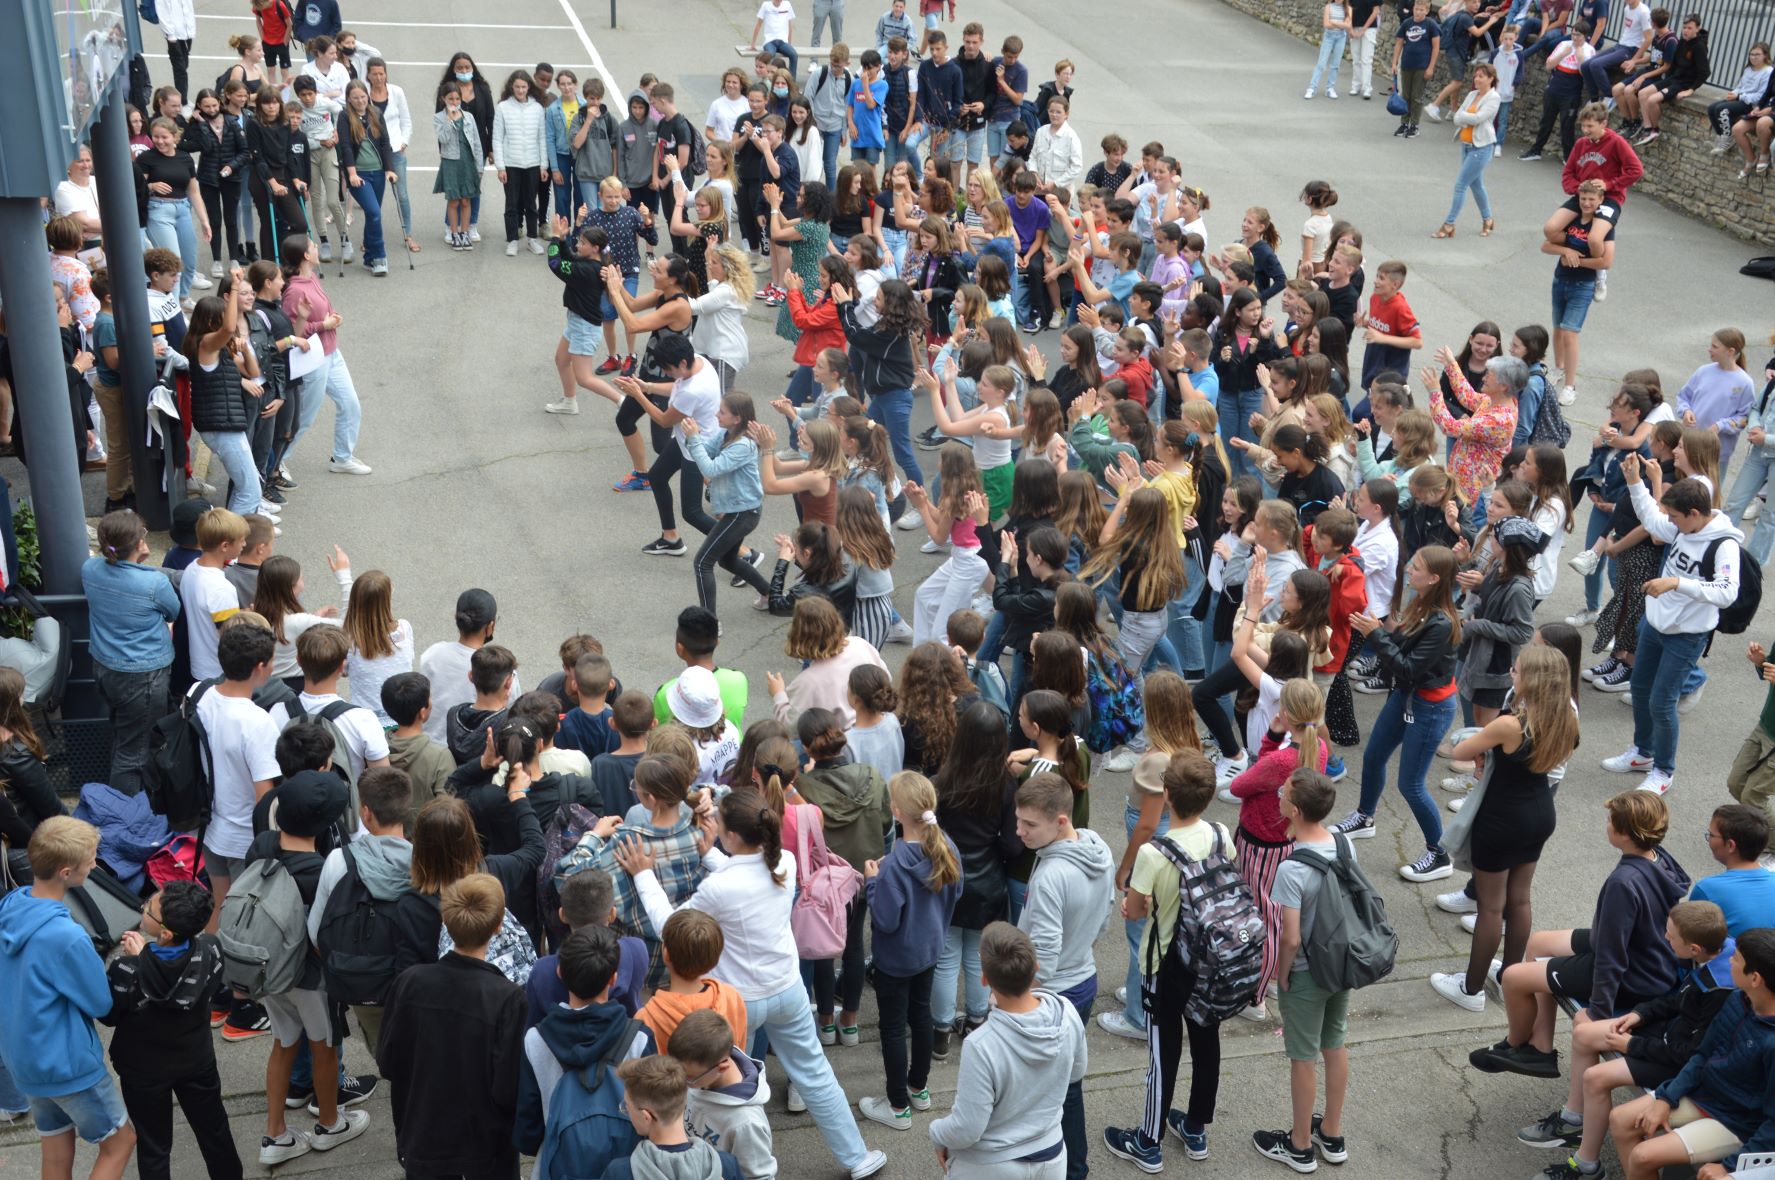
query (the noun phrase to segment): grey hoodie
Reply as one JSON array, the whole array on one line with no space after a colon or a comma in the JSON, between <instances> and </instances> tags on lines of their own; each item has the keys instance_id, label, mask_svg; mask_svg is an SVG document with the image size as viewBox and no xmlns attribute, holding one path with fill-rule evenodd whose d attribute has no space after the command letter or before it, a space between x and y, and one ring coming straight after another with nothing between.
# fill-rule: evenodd
<instances>
[{"instance_id":1,"label":"grey hoodie","mask_svg":"<svg viewBox=\"0 0 1775 1180\"><path fill-rule=\"evenodd\" d=\"M618 138L616 160L616 174L629 189L638 190L648 186L654 174L654 157L658 136L657 125L646 111L649 100L644 92L638 89L630 93L624 107L625 115L618 127ZM633 107L638 100L645 111L639 122L633 116Z\"/></svg>"},{"instance_id":2,"label":"grey hoodie","mask_svg":"<svg viewBox=\"0 0 1775 1180\"><path fill-rule=\"evenodd\" d=\"M392 901L411 890L410 871L412 845L403 837L371 835L365 829L349 845L360 877L372 897L380 901ZM323 866L314 901L308 912L308 929L311 942L318 944L318 935L329 898L335 887L344 879L346 871L343 849L336 848L328 854Z\"/></svg>"},{"instance_id":3,"label":"grey hoodie","mask_svg":"<svg viewBox=\"0 0 1775 1180\"><path fill-rule=\"evenodd\" d=\"M629 1158L629 1172L633 1180L721 1180L722 1166L716 1150L701 1140L692 1139L685 1150L665 1150L644 1140Z\"/></svg>"},{"instance_id":4,"label":"grey hoodie","mask_svg":"<svg viewBox=\"0 0 1775 1180\"><path fill-rule=\"evenodd\" d=\"M1107 924L1110 915L1115 860L1103 839L1091 830L1079 830L1077 840L1057 840L1036 851L1036 863L1029 879L1027 901L1017 924L1033 942L1038 962L1037 984L1057 992L1069 991L1097 974L1092 945Z\"/></svg>"},{"instance_id":5,"label":"grey hoodie","mask_svg":"<svg viewBox=\"0 0 1775 1180\"><path fill-rule=\"evenodd\" d=\"M761 1063L749 1057L736 1046L729 1054L743 1077L740 1082L725 1088L692 1089L688 1095L686 1121L691 1133L734 1156L745 1180L772 1180L779 1172L773 1150L770 1123L764 1106L772 1094Z\"/></svg>"},{"instance_id":6,"label":"grey hoodie","mask_svg":"<svg viewBox=\"0 0 1775 1180\"><path fill-rule=\"evenodd\" d=\"M618 121L606 104L601 104L596 117L590 115L590 106L582 103L567 133L569 145L582 127L590 120L592 124L579 148L573 152L575 180L596 183L615 173L615 151L619 138Z\"/></svg>"},{"instance_id":7,"label":"grey hoodie","mask_svg":"<svg viewBox=\"0 0 1775 1180\"><path fill-rule=\"evenodd\" d=\"M1069 1084L1083 1079L1088 1061L1084 1029L1074 1005L1051 991L1036 990L1037 1008L1017 1015L995 1007L982 1026L963 1041L955 1101L950 1113L930 1125L931 1140L957 1158L981 1167L1012 1161L1053 1147L1060 1139L1060 1113Z\"/></svg>"}]
</instances>

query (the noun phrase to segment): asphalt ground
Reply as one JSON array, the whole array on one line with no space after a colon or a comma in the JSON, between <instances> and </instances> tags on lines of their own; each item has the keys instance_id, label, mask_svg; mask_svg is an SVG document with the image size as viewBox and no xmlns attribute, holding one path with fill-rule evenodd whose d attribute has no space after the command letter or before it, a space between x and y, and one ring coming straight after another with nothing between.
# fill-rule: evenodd
<instances>
[{"instance_id":1,"label":"asphalt ground","mask_svg":"<svg viewBox=\"0 0 1775 1180\"><path fill-rule=\"evenodd\" d=\"M624 682L649 688L674 672L672 621L695 598L689 560L641 558L638 548L658 533L651 498L610 492L627 463L602 402L567 420L540 412L558 390L551 359L562 321L557 284L529 254L507 260L499 249L501 196L488 173L481 249L464 256L442 246L442 199L429 193L436 156L425 118L449 54L466 48L497 87L508 70L539 61L603 70L618 94L649 70L676 85L686 114L699 120L756 11L733 1L622 2L615 31L603 6L576 0L383 0L347 3L347 25L387 57L417 116L411 187L421 253L380 280L355 267L326 285L346 321L339 335L365 409L359 456L376 469L368 478L327 474L323 443L305 443L289 461L297 480L277 548L317 570L331 544L342 544L359 570L381 568L394 576L396 612L412 621L421 646L448 637L454 595L470 584L490 588L500 601L499 640L517 652L525 685L552 671L560 638L582 630L599 636ZM1182 161L1186 180L1210 192L1213 243L1231 241L1246 205L1267 205L1282 229L1284 262L1296 258L1302 184L1323 176L1343 194L1335 211L1364 229L1369 269L1390 256L1411 264L1406 294L1424 324L1427 347L1458 346L1475 322L1546 323L1551 260L1538 252L1540 223L1561 200L1555 163L1519 164L1513 143L1487 173L1499 233L1479 240L1469 217L1454 241L1435 242L1459 158L1444 125L1409 143L1395 139L1380 102L1300 100L1315 50L1211 0L1127 0L1109 18L1060 0L964 0L961 18L985 23L989 47L1010 31L1022 35L1034 85L1062 55L1077 63L1075 122L1089 154L1112 128L1136 146L1156 137ZM1511 1132L1561 1103L1565 1084L1476 1074L1465 1052L1497 1038L1501 1009L1469 1015L1434 996L1424 977L1465 964L1467 936L1432 904L1438 886L1409 885L1392 872L1422 845L1408 812L1391 788L1380 812L1381 836L1358 847L1402 937L1394 977L1357 995L1351 1018L1352 1079L1346 1123L1352 1162L1364 1175L1529 1178L1556 1157L1518 1145ZM1764 288L1738 275L1743 245L1643 197L1630 201L1608 299L1589 316L1570 463L1579 463L1620 373L1650 364L1673 392L1700 362L1712 330L1733 323L1759 342L1768 328ZM1603 836L1601 800L1634 782L1596 767L1631 738L1630 709L1586 690L1582 745L1559 796L1561 826L1543 853L1534 894L1537 928L1585 926L1613 855ZM1767 636L1765 618L1743 638L1723 637L1706 663L1713 678L1701 707L1684 716L1669 849L1695 875L1710 869L1702 836L1728 767L1765 694L1741 659L1745 639ZM1287 1123L1287 1070L1276 1025L1228 1024L1221 1096L1208 1164L1169 1163L1234 1178L1276 1173L1247 1146L1250 1131ZM722 661L752 678L751 717L767 714L764 672L795 670L781 652L786 622L757 614L721 581ZM1087 1112L1091 1131L1138 1117L1145 1049L1091 1030ZM249 1174L263 1118L263 1043L217 1044L225 1091ZM284 1165L283 1172L396 1176L386 1092L371 1099L372 1131L358 1144ZM192 77L210 80L232 60L226 35L251 29L242 3L202 0ZM787 1116L777 1098L772 1113L784 1176L839 1174L806 1115ZM793 361L758 304L742 387L763 401L781 391ZM865 1139L889 1152L888 1178L935 1175L922 1115L909 1135L864 1122ZM864 1045L829 1053L851 1099L882 1091L870 1010L863 1015ZM1118 852L1127 776L1103 773L1094 781L1096 825ZM34 1137L18 1127L0 1133L0 1180L35 1174ZM1123 933L1114 923L1096 946L1105 1000L1126 966ZM902 611L936 560L903 543L895 592ZM1559 619L1580 605L1579 578L1566 570L1539 620ZM850 0L850 44L866 44L877 12ZM181 1123L174 1175L199 1175L198 1156ZM953 1062L933 1072L937 1111L947 1108L957 1077ZM757 537L790 528L793 509L773 500ZM1353 804L1362 755L1355 750L1339 806ZM1106 1177L1129 1168L1096 1147L1090 1163ZM373 1067L355 1040L344 1051L353 1071ZM87 476L90 511L102 496L102 477ZM1357 697L1365 733L1378 701ZM1233 809L1216 803L1210 816L1231 823ZM153 59L156 84L168 80L164 59ZM330 407L314 433L328 437ZM795 40L808 45L806 12Z\"/></svg>"}]
</instances>

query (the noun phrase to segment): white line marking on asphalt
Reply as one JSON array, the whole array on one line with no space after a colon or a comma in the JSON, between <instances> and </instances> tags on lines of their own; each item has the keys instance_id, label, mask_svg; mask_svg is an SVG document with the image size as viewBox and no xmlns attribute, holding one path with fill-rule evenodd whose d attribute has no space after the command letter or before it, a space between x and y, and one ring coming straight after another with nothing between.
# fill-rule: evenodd
<instances>
[{"instance_id":1,"label":"white line marking on asphalt","mask_svg":"<svg viewBox=\"0 0 1775 1180\"><path fill-rule=\"evenodd\" d=\"M558 0L563 12L580 41L585 52L592 64L592 68L598 72L605 84L607 99L613 101L622 92L614 76L606 66L582 23L574 11L570 0Z\"/></svg>"},{"instance_id":2,"label":"white line marking on asphalt","mask_svg":"<svg viewBox=\"0 0 1775 1180\"><path fill-rule=\"evenodd\" d=\"M441 69L448 65L448 58L431 61L386 60L385 64L391 67L420 67ZM501 62L477 61L479 67L493 69L532 69L536 62ZM605 77L607 88L613 80L601 63L590 65L583 63L563 63L569 69L597 69ZM212 55L194 55L190 56L190 61L236 62L240 59L236 56ZM154 60L167 60L166 54L146 52L143 57Z\"/></svg>"},{"instance_id":3,"label":"white line marking on asphalt","mask_svg":"<svg viewBox=\"0 0 1775 1180\"><path fill-rule=\"evenodd\" d=\"M541 24L419 22L373 21L352 20L351 27L436 28L543 30L559 31L569 29L571 25ZM240 17L224 14L197 14L197 18L232 22L238 24L251 22L251 15Z\"/></svg>"}]
</instances>

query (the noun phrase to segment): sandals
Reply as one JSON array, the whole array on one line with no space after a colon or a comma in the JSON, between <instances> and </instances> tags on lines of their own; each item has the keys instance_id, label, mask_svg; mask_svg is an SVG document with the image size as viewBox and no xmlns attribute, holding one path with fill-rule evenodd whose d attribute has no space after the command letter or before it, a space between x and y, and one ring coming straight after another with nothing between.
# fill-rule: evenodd
<instances>
[{"instance_id":1,"label":"sandals","mask_svg":"<svg viewBox=\"0 0 1775 1180\"><path fill-rule=\"evenodd\" d=\"M412 236L406 236L405 241L406 247L413 253L419 253L421 248L417 241Z\"/></svg>"},{"instance_id":2,"label":"sandals","mask_svg":"<svg viewBox=\"0 0 1775 1180\"><path fill-rule=\"evenodd\" d=\"M1432 239L1449 239L1455 237L1456 233L1456 226L1452 223L1444 223L1439 229L1432 234Z\"/></svg>"},{"instance_id":3,"label":"sandals","mask_svg":"<svg viewBox=\"0 0 1775 1180\"><path fill-rule=\"evenodd\" d=\"M1479 232L1479 236L1483 237L1491 235L1495 229L1495 223L1493 219L1488 218L1482 220L1482 226Z\"/></svg>"}]
</instances>

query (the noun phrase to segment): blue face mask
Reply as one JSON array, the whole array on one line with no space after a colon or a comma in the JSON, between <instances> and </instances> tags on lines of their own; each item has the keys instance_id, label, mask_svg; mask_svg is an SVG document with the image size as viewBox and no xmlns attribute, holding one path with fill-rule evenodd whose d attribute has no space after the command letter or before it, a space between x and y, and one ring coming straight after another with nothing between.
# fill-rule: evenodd
<instances>
[{"instance_id":1,"label":"blue face mask","mask_svg":"<svg viewBox=\"0 0 1775 1180\"><path fill-rule=\"evenodd\" d=\"M773 89L774 95L780 98L788 96L789 92L788 87L777 87Z\"/></svg>"},{"instance_id":2,"label":"blue face mask","mask_svg":"<svg viewBox=\"0 0 1775 1180\"><path fill-rule=\"evenodd\" d=\"M473 71L465 72L458 71L453 75L457 80L463 82L472 82L474 78Z\"/></svg>"}]
</instances>

